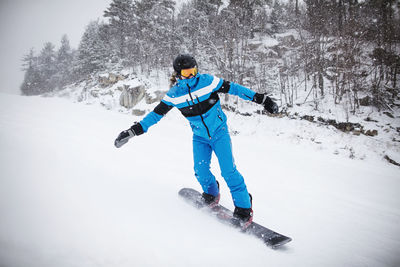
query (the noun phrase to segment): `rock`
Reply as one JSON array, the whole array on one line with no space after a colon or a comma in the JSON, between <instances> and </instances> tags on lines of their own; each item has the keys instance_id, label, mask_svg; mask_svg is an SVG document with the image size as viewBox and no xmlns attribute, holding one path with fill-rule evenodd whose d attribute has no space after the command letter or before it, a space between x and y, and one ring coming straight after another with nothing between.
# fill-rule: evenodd
<instances>
[{"instance_id":1,"label":"rock","mask_svg":"<svg viewBox=\"0 0 400 267\"><path fill-rule=\"evenodd\" d=\"M120 105L129 109L133 107L138 103L145 97L146 93L145 86L141 85L131 88L127 85L123 85L122 92L120 98Z\"/></svg>"},{"instance_id":2,"label":"rock","mask_svg":"<svg viewBox=\"0 0 400 267\"><path fill-rule=\"evenodd\" d=\"M165 95L167 93L164 91L156 91L154 92L156 96L157 97L152 97L152 96L146 93L145 98L146 104L150 104L161 101Z\"/></svg>"},{"instance_id":3,"label":"rock","mask_svg":"<svg viewBox=\"0 0 400 267\"><path fill-rule=\"evenodd\" d=\"M336 129L337 128L342 131L344 132L348 132L353 131L357 126L357 128L361 128L361 125L357 123L343 122L339 122L341 123L337 123Z\"/></svg>"},{"instance_id":4,"label":"rock","mask_svg":"<svg viewBox=\"0 0 400 267\"><path fill-rule=\"evenodd\" d=\"M134 109L132 111L132 115L139 116L143 116L146 112L144 110Z\"/></svg>"},{"instance_id":5,"label":"rock","mask_svg":"<svg viewBox=\"0 0 400 267\"><path fill-rule=\"evenodd\" d=\"M364 121L371 122L379 122L376 120L374 120L369 117L368 116L365 120L364 118Z\"/></svg>"},{"instance_id":6,"label":"rock","mask_svg":"<svg viewBox=\"0 0 400 267\"><path fill-rule=\"evenodd\" d=\"M383 114L384 114L391 118L395 118L394 117L391 113L386 111L387 112L383 112Z\"/></svg>"},{"instance_id":7,"label":"rock","mask_svg":"<svg viewBox=\"0 0 400 267\"><path fill-rule=\"evenodd\" d=\"M375 130L368 130L364 132L365 135L373 137L373 136L377 136L378 135L378 131L374 129Z\"/></svg>"},{"instance_id":8,"label":"rock","mask_svg":"<svg viewBox=\"0 0 400 267\"><path fill-rule=\"evenodd\" d=\"M311 122L315 121L314 120L314 116L306 115L302 116L301 118Z\"/></svg>"},{"instance_id":9,"label":"rock","mask_svg":"<svg viewBox=\"0 0 400 267\"><path fill-rule=\"evenodd\" d=\"M263 43L249 43L248 46L250 51L254 51L260 48L262 44Z\"/></svg>"},{"instance_id":10,"label":"rock","mask_svg":"<svg viewBox=\"0 0 400 267\"><path fill-rule=\"evenodd\" d=\"M279 40L281 46L282 45L289 47L294 47L299 46L299 42L297 41L293 35L286 35L288 36L278 37L278 42Z\"/></svg>"},{"instance_id":11,"label":"rock","mask_svg":"<svg viewBox=\"0 0 400 267\"><path fill-rule=\"evenodd\" d=\"M92 96L97 98L98 96L99 98L99 90L91 90L90 93Z\"/></svg>"},{"instance_id":12,"label":"rock","mask_svg":"<svg viewBox=\"0 0 400 267\"><path fill-rule=\"evenodd\" d=\"M399 163L392 159L387 155L385 155L384 158L390 163L397 166L400 166L400 163Z\"/></svg>"},{"instance_id":13,"label":"rock","mask_svg":"<svg viewBox=\"0 0 400 267\"><path fill-rule=\"evenodd\" d=\"M370 106L372 104L372 100L371 97L367 96L366 97L359 99L359 102L361 106Z\"/></svg>"},{"instance_id":14,"label":"rock","mask_svg":"<svg viewBox=\"0 0 400 267\"><path fill-rule=\"evenodd\" d=\"M98 80L100 87L102 87L104 88L112 85L116 83L121 80L124 80L126 77L120 74L109 73L108 76L104 76L106 75L99 76Z\"/></svg>"}]
</instances>

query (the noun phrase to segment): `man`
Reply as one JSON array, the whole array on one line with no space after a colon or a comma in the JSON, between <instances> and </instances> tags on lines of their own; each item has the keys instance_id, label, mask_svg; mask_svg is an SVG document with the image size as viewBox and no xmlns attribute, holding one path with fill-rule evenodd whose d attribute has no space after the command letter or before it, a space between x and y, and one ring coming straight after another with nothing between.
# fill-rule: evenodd
<instances>
[{"instance_id":1,"label":"man","mask_svg":"<svg viewBox=\"0 0 400 267\"><path fill-rule=\"evenodd\" d=\"M248 192L243 177L237 169L233 159L231 139L228 131L227 118L220 105L218 93L228 93L263 105L266 110L272 113L278 113L278 106L266 94L259 94L241 85L220 79L211 75L198 73L197 62L192 55L183 54L175 58L173 65L177 79L175 85L171 87L161 102L140 122L136 123L127 130L121 132L115 141L115 146L119 147L126 143L131 137L145 133L150 127L158 122L172 107L177 107L188 120L193 132L193 154L195 175L203 190L202 198L211 207L218 204L220 197L219 184L210 170L211 157L213 150L218 159L222 175L230 190L235 207L232 223L245 229L250 225L253 219L252 198Z\"/></svg>"}]
</instances>

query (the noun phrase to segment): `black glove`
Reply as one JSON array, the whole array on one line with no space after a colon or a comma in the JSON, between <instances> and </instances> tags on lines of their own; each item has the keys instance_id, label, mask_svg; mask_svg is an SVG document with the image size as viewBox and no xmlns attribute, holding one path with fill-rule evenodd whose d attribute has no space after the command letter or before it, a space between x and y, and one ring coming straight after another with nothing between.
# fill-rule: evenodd
<instances>
[{"instance_id":1,"label":"black glove","mask_svg":"<svg viewBox=\"0 0 400 267\"><path fill-rule=\"evenodd\" d=\"M119 148L120 147L128 142L129 139L136 135L140 135L144 133L143 129L140 123L136 123L133 125L128 129L121 132L116 139L114 143L115 147Z\"/></svg>"},{"instance_id":2,"label":"black glove","mask_svg":"<svg viewBox=\"0 0 400 267\"><path fill-rule=\"evenodd\" d=\"M277 104L269 97L265 94L262 94L256 93L253 99L253 102L264 105L264 109L273 114L275 114L279 112L279 108Z\"/></svg>"}]
</instances>

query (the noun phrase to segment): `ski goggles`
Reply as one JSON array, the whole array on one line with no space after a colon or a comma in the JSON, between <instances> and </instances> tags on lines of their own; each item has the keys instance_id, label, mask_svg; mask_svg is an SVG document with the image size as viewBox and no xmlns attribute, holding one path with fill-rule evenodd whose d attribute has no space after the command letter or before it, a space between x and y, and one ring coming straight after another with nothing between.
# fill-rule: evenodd
<instances>
[{"instance_id":1,"label":"ski goggles","mask_svg":"<svg viewBox=\"0 0 400 267\"><path fill-rule=\"evenodd\" d=\"M192 76L196 76L197 72L197 67L193 67L195 68L186 69L182 69L180 75L184 77L189 78L192 74Z\"/></svg>"}]
</instances>

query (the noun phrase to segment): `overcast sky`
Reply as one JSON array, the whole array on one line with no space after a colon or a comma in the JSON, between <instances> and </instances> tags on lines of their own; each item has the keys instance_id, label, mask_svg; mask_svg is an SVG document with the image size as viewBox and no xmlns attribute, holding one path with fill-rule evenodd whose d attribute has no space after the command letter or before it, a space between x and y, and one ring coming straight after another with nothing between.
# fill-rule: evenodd
<instances>
[{"instance_id":1,"label":"overcast sky","mask_svg":"<svg viewBox=\"0 0 400 267\"><path fill-rule=\"evenodd\" d=\"M19 94L19 87L23 80L23 72L21 69L21 58L33 47L38 54L42 48L44 43L48 41L52 42L58 48L62 35L67 34L73 48L77 48L82 34L87 24L92 20L102 17L104 11L110 4L112 0L0 0L0 92Z\"/></svg>"}]
</instances>

